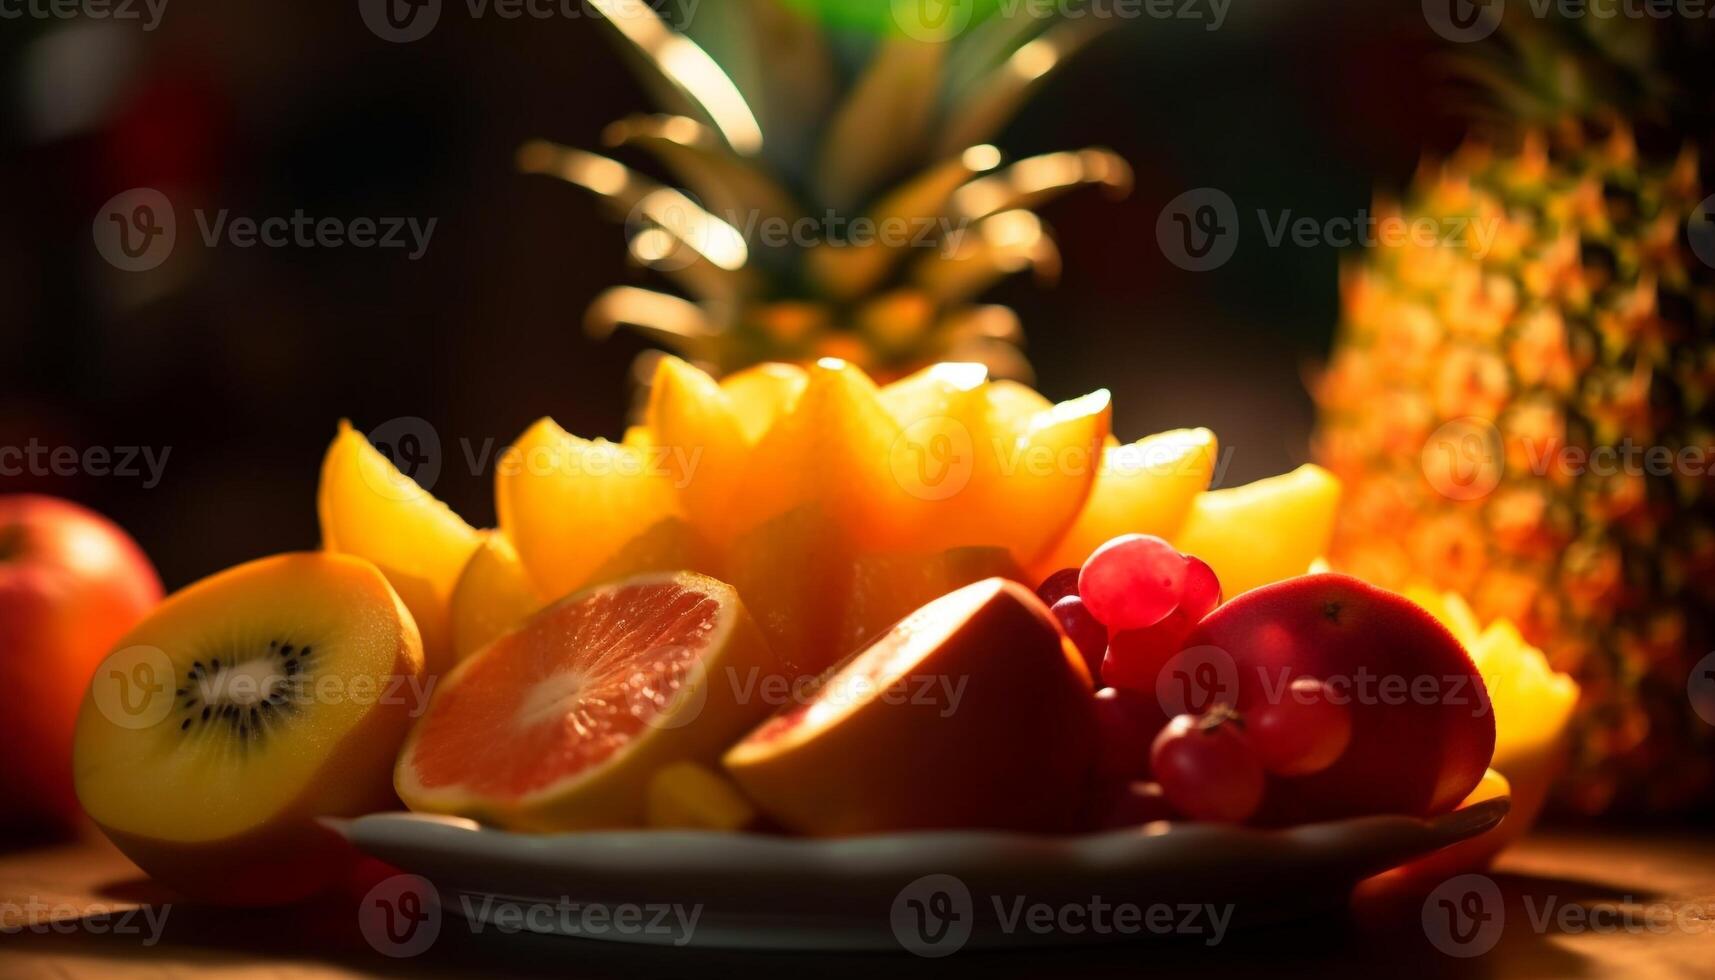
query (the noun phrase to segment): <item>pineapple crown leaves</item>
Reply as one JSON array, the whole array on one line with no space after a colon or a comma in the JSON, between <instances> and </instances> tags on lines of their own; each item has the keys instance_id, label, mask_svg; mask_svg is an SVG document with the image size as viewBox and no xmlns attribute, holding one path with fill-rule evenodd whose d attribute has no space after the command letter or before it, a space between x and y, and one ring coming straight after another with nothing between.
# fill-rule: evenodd
<instances>
[{"instance_id":1,"label":"pineapple crown leaves","mask_svg":"<svg viewBox=\"0 0 1715 980\"><path fill-rule=\"evenodd\" d=\"M1003 165L1002 153L988 143L1054 70L1103 32L1110 19L993 14L946 41L829 33L786 0L730 0L703 5L681 34L643 0L590 0L666 112L619 119L603 135L609 149L642 152L672 176L666 184L601 154L536 140L519 148L519 169L563 179L595 194L628 228L631 257L672 281L698 302L624 286L597 299L585 321L598 336L626 325L720 370L740 366L752 357L733 332L759 329L747 319L758 304L769 304L755 356L778 356L784 340L829 326L871 328L870 345L912 351L1007 360L996 369L1020 374L1017 321L1001 308L970 306L976 296L1002 277L1026 270L1050 279L1058 272L1059 249L1032 210L1073 189L1098 184L1119 195L1130 190L1131 169L1104 148L1044 154ZM933 249L920 237L841 244L832 233L800 248L758 248L756 229L826 216L933 232Z\"/></svg>"}]
</instances>

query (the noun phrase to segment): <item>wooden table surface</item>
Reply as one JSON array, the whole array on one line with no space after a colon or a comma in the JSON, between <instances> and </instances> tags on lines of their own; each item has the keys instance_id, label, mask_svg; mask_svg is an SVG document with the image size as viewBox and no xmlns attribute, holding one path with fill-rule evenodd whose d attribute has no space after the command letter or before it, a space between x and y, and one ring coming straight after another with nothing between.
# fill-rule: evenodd
<instances>
[{"instance_id":1,"label":"wooden table surface","mask_svg":"<svg viewBox=\"0 0 1715 980\"><path fill-rule=\"evenodd\" d=\"M976 968L993 977L1181 975L1361 976L1389 980L1399 976L1588 977L1715 977L1715 841L1679 834L1539 833L1507 854L1489 876L1501 897L1498 937L1486 954L1468 958L1447 955L1449 935L1419 899L1357 903L1346 913L1231 934L1213 949L1197 941L1143 941L1074 949L963 953L955 969ZM412 959L393 960L371 949L356 924L357 890L288 911L233 911L185 905L158 891L104 841L92 840L0 854L0 978L11 980L81 977L161 978L172 977L316 978L390 976L709 977L813 971L819 979L887 973L891 979L942 974L950 964L901 954L839 956L663 949L522 935L500 937L444 928L430 951ZM1490 945L1480 937L1455 951Z\"/></svg>"}]
</instances>

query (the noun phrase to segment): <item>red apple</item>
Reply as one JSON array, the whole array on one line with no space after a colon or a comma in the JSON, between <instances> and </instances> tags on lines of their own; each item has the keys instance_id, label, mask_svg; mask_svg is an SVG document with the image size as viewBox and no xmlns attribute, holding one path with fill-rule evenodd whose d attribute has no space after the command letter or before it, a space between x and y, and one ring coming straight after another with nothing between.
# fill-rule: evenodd
<instances>
[{"instance_id":1,"label":"red apple","mask_svg":"<svg viewBox=\"0 0 1715 980\"><path fill-rule=\"evenodd\" d=\"M1312 775L1271 779L1260 820L1270 823L1295 823L1377 813L1428 815L1451 811L1479 784L1494 752L1495 726L1488 696L1478 672L1460 643L1426 611L1403 597L1344 575L1322 574L1291 579L1242 594L1207 617L1185 641L1186 648L1213 647L1230 655L1236 668L1240 714L1290 695L1290 682L1301 677L1317 678L1331 695L1350 706L1350 744L1334 764Z\"/></svg>"},{"instance_id":2,"label":"red apple","mask_svg":"<svg viewBox=\"0 0 1715 980\"><path fill-rule=\"evenodd\" d=\"M109 520L81 506L42 495L0 495L0 790L0 827L17 828L67 823L80 813L72 787L71 744L77 711L91 676L112 645L159 601L163 590L154 569L135 541Z\"/></svg>"}]
</instances>

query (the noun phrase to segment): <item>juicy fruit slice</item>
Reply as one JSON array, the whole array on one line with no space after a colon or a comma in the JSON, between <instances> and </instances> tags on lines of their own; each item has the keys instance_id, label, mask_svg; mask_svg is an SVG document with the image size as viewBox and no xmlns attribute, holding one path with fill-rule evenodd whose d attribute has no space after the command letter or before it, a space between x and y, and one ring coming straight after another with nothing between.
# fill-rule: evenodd
<instances>
[{"instance_id":1,"label":"juicy fruit slice","mask_svg":"<svg viewBox=\"0 0 1715 980\"><path fill-rule=\"evenodd\" d=\"M1340 496L1340 482L1320 466L1305 465L1290 473L1234 488L1209 492L1199 496L1173 542L1181 551L1199 556L1213 567L1228 596L1235 596L1255 588L1302 574L1327 549Z\"/></svg>"},{"instance_id":2,"label":"juicy fruit slice","mask_svg":"<svg viewBox=\"0 0 1715 980\"><path fill-rule=\"evenodd\" d=\"M1104 542L1125 534L1144 534L1170 537L1181 528L1199 494L1207 489L1217 460L1218 448L1214 434L1206 429L1181 429L1156 434L1125 446L1106 446L1100 468L1088 500L1072 526L1054 547L1041 568L1080 567Z\"/></svg>"},{"instance_id":3,"label":"juicy fruit slice","mask_svg":"<svg viewBox=\"0 0 1715 980\"><path fill-rule=\"evenodd\" d=\"M681 570L712 573L716 564L711 547L690 523L680 517L666 517L628 542L591 574L585 584L586 588L649 573Z\"/></svg>"},{"instance_id":4,"label":"juicy fruit slice","mask_svg":"<svg viewBox=\"0 0 1715 980\"><path fill-rule=\"evenodd\" d=\"M713 529L723 527L748 458L750 443L728 395L709 375L675 357L661 357L650 388L650 398L645 415L647 432L661 445L682 450L667 457L669 471L684 512L697 526Z\"/></svg>"},{"instance_id":5,"label":"juicy fruit slice","mask_svg":"<svg viewBox=\"0 0 1715 980\"><path fill-rule=\"evenodd\" d=\"M1495 744L1495 719L1483 681L1459 642L1424 610L1403 597L1341 574L1306 576L1248 592L1218 608L1186 639L1186 647L1215 647L1230 657L1236 672L1239 712L1247 714L1260 704L1283 697L1286 683L1302 677L1314 678L1347 702L1351 718L1350 745L1333 766L1312 775L1272 781L1262 817L1270 823L1296 823L1378 813L1433 815L1451 810L1476 786L1490 762Z\"/></svg>"},{"instance_id":6,"label":"juicy fruit slice","mask_svg":"<svg viewBox=\"0 0 1715 980\"><path fill-rule=\"evenodd\" d=\"M741 697L747 680L771 676L778 668L733 587L699 574L676 573L643 576L579 593L543 610L457 667L439 686L400 756L394 779L400 795L413 810L470 817L510 829L540 831L640 826L645 822L649 781L663 766L688 761L709 764L769 710L761 699Z\"/></svg>"},{"instance_id":7,"label":"juicy fruit slice","mask_svg":"<svg viewBox=\"0 0 1715 980\"><path fill-rule=\"evenodd\" d=\"M1047 609L1023 584L990 578L931 602L827 675L813 693L760 726L724 757L726 769L763 812L789 829L816 837L921 828L981 827L1049 831L1072 827L1082 807L1096 747L1096 724L1090 682L1079 655L1060 634Z\"/></svg>"},{"instance_id":8,"label":"juicy fruit slice","mask_svg":"<svg viewBox=\"0 0 1715 980\"><path fill-rule=\"evenodd\" d=\"M596 571L631 540L661 520L678 513L673 477L654 446L583 440L570 435L550 418L535 423L497 462L496 507L501 531L513 542L524 565L543 594L558 598L584 586Z\"/></svg>"},{"instance_id":9,"label":"juicy fruit slice","mask_svg":"<svg viewBox=\"0 0 1715 980\"><path fill-rule=\"evenodd\" d=\"M1107 627L1117 631L1141 629L1156 625L1178 608L1183 594L1188 570L1188 560L1164 540L1149 535L1125 535L1101 545L1084 565L1079 578L1079 593L1092 614Z\"/></svg>"},{"instance_id":10,"label":"juicy fruit slice","mask_svg":"<svg viewBox=\"0 0 1715 980\"><path fill-rule=\"evenodd\" d=\"M936 554L870 554L857 557L846 594L836 657L842 657L867 645L901 619L932 600L970 584L995 576L1020 581L1025 575L1005 549L990 547L953 548Z\"/></svg>"},{"instance_id":11,"label":"juicy fruit slice","mask_svg":"<svg viewBox=\"0 0 1715 980\"><path fill-rule=\"evenodd\" d=\"M296 900L319 889L341 870L342 847L313 822L320 816L353 816L394 805L388 777L425 677L419 631L402 602L375 565L354 557L324 553L286 555L256 561L213 576L172 596L124 638L95 675L81 709L75 743L75 779L82 806L121 849L151 875L191 896L241 904L269 904Z\"/></svg>"},{"instance_id":12,"label":"juicy fruit slice","mask_svg":"<svg viewBox=\"0 0 1715 980\"><path fill-rule=\"evenodd\" d=\"M757 365L728 376L720 382L720 388L729 400L729 405L748 443L755 445L782 414L791 411L806 387L808 378L803 368L793 364L772 362Z\"/></svg>"},{"instance_id":13,"label":"juicy fruit slice","mask_svg":"<svg viewBox=\"0 0 1715 980\"><path fill-rule=\"evenodd\" d=\"M498 531L484 532L482 543L467 564L454 590L451 602L451 623L455 662L463 660L495 638L515 626L543 605L543 601L509 541Z\"/></svg>"},{"instance_id":14,"label":"juicy fruit slice","mask_svg":"<svg viewBox=\"0 0 1715 980\"><path fill-rule=\"evenodd\" d=\"M981 537L960 543L988 543L997 530L1020 563L1030 568L1039 565L1048 549L1064 536L1084 507L1096 479L1103 446L1109 436L1111 421L1111 398L1105 389L1058 404L1030 418L1021 430L1005 427L1003 413L990 407L990 442L999 479L984 481L973 503L989 522Z\"/></svg>"},{"instance_id":15,"label":"juicy fruit slice","mask_svg":"<svg viewBox=\"0 0 1715 980\"><path fill-rule=\"evenodd\" d=\"M686 762L669 765L656 773L649 785L647 813L649 826L658 829L693 829L737 831L753 824L758 816L755 809L730 780L718 773L695 763Z\"/></svg>"},{"instance_id":16,"label":"juicy fruit slice","mask_svg":"<svg viewBox=\"0 0 1715 980\"><path fill-rule=\"evenodd\" d=\"M323 461L318 497L318 509L324 548L366 559L379 567L410 610L420 630L431 676L450 667L454 659L450 620L451 595L463 570L481 541L481 534L402 472L344 420Z\"/></svg>"},{"instance_id":17,"label":"juicy fruit slice","mask_svg":"<svg viewBox=\"0 0 1715 980\"><path fill-rule=\"evenodd\" d=\"M850 592L854 563L835 524L818 505L810 504L781 515L740 538L728 558L725 577L736 587L777 656L797 677L818 675L845 655L836 640L841 628L845 598Z\"/></svg>"}]
</instances>

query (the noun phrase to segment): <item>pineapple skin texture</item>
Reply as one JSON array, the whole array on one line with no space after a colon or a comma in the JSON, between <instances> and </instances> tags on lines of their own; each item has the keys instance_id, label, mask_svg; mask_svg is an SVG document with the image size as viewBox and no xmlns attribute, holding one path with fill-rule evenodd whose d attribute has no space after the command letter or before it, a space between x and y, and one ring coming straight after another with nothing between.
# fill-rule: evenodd
<instances>
[{"instance_id":1,"label":"pineapple skin texture","mask_svg":"<svg viewBox=\"0 0 1715 980\"><path fill-rule=\"evenodd\" d=\"M1379 215L1432 220L1445 235L1459 218L1471 222L1462 237L1419 243L1380 242L1344 271L1341 325L1329 366L1313 386L1320 415L1316 454L1347 486L1330 558L1337 567L1390 589L1425 584L1465 596L1484 620L1506 617L1581 685L1571 769L1559 792L1560 804L1585 813L1657 813L1709 806L1715 781L1715 728L1697 717L1687 693L1693 666L1715 646L1715 348L1715 272L1688 247L1687 221L1710 188L1690 151L1664 161L1645 160L1623 124L1565 126L1530 134L1510 150L1469 143L1447 161L1423 166L1402 205L1378 205ZM1649 466L1648 447L1667 447L1673 462ZM1619 450L1598 466L1589 452L1603 447Z\"/></svg>"}]
</instances>

